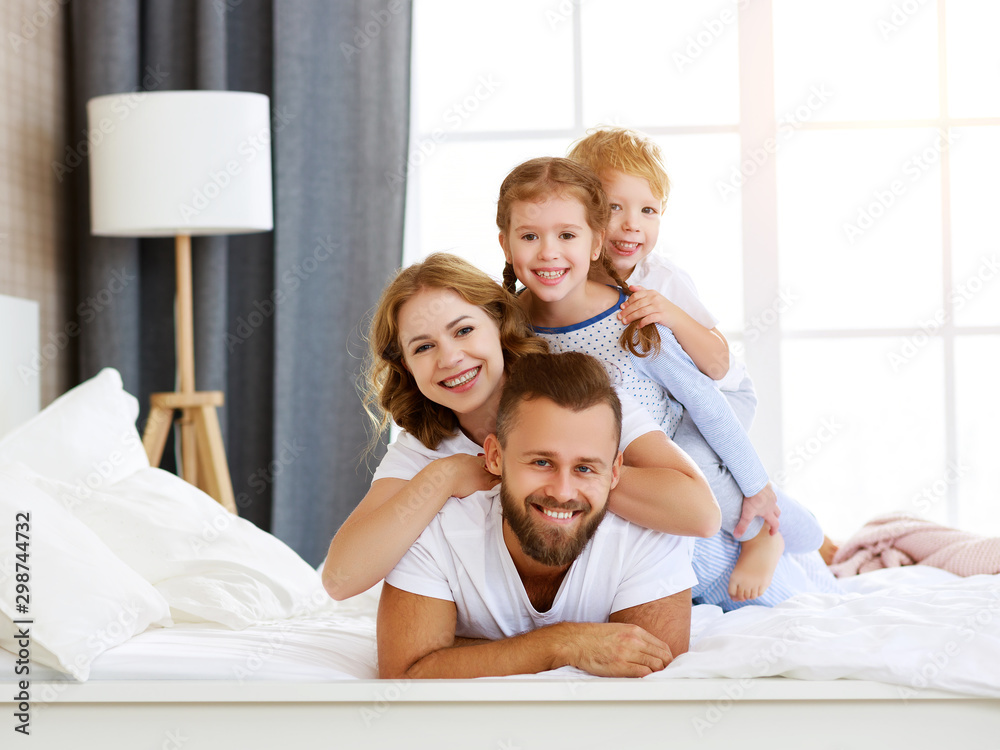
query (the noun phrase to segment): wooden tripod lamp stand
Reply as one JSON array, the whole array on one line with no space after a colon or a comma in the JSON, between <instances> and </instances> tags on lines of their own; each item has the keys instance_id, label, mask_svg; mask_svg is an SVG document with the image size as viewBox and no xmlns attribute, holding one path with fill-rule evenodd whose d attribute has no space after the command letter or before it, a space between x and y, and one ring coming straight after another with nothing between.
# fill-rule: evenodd
<instances>
[{"instance_id":1,"label":"wooden tripod lamp stand","mask_svg":"<svg viewBox=\"0 0 1000 750\"><path fill-rule=\"evenodd\" d=\"M222 391L198 392L195 387L191 236L270 231L273 227L269 97L254 93L214 91L171 91L167 92L134 92L97 97L87 103L89 132L94 134L90 160L91 216L93 235L140 237L175 236L176 265L175 337L177 362L177 392L151 394L151 410L142 441L151 465L158 466L177 412L182 478L202 489L233 513L237 512L217 411L225 402Z\"/></svg>"}]
</instances>

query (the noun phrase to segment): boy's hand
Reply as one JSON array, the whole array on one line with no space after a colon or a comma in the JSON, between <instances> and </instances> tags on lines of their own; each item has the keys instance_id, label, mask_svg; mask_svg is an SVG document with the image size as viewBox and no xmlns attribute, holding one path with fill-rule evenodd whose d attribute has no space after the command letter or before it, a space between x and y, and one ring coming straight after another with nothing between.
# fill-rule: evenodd
<instances>
[{"instance_id":1,"label":"boy's hand","mask_svg":"<svg viewBox=\"0 0 1000 750\"><path fill-rule=\"evenodd\" d=\"M761 516L770 527L770 535L778 532L780 510L777 505L776 494L769 482L760 492L753 496L745 498L742 505L742 512L740 520L733 532L733 536L737 538L741 536L756 516Z\"/></svg>"},{"instance_id":2,"label":"boy's hand","mask_svg":"<svg viewBox=\"0 0 1000 750\"><path fill-rule=\"evenodd\" d=\"M618 317L623 324L627 325L636 319L640 328L652 323L659 323L672 329L672 321L679 308L658 292L638 285L630 285L629 289L634 293L622 304Z\"/></svg>"}]
</instances>

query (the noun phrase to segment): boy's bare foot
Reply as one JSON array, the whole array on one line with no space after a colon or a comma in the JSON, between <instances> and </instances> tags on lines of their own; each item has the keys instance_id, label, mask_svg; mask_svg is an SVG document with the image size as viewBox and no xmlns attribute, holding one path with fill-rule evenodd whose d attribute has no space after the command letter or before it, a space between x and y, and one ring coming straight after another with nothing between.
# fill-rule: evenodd
<instances>
[{"instance_id":1,"label":"boy's bare foot","mask_svg":"<svg viewBox=\"0 0 1000 750\"><path fill-rule=\"evenodd\" d=\"M784 549L784 542L780 532L771 536L769 525L765 523L756 537L741 544L739 557L729 580L728 592L731 599L735 601L744 601L761 596L767 589L771 582L773 574Z\"/></svg>"},{"instance_id":2,"label":"boy's bare foot","mask_svg":"<svg viewBox=\"0 0 1000 750\"><path fill-rule=\"evenodd\" d=\"M827 566L832 565L834 556L840 547L832 541L829 537L824 536L824 541L819 549L819 553Z\"/></svg>"}]
</instances>

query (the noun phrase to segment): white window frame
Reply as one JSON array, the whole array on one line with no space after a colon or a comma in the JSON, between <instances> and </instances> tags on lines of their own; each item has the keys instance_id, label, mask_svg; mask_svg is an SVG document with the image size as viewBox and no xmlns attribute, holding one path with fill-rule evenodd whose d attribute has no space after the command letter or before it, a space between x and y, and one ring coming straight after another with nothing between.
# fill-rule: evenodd
<instances>
[{"instance_id":1,"label":"white window frame","mask_svg":"<svg viewBox=\"0 0 1000 750\"><path fill-rule=\"evenodd\" d=\"M738 4L740 123L727 125L657 127L638 124L634 127L652 136L734 133L739 135L741 164L770 139L777 139L772 0L757 0ZM751 433L761 457L772 475L785 470L785 439L783 427L782 352L784 342L795 340L840 340L873 337L910 337L924 332L916 327L784 331L779 318L775 324L755 326L758 335L748 338L739 333L729 337L731 345L744 339L744 357L757 389L760 410ZM741 189L742 213L743 304L745 326L763 317L780 300L777 159L772 158L759 165L753 180L744 180ZM925 129L929 127L945 132L956 127L999 126L1000 118L949 118L945 0L937 1L940 116L930 119L799 123L802 130L835 130L889 128ZM457 132L449 134L450 142L494 142L542 139L566 139L567 143L582 136L593 123L584 122L584 108L581 4L587 0L572 0L572 30L574 107L572 128L544 130ZM1000 326L958 326L950 314L942 326L930 335L943 341L944 381L945 464L950 466L958 461L955 347L960 336L1000 335ZM950 310L949 297L953 285L952 268L950 178L950 147L944 138L940 164L942 245L940 298L942 310ZM420 251L411 238L419 237L419 178L408 183L406 222L408 241L404 262ZM948 523L958 523L958 487L950 482L946 497ZM432 135L416 130L416 102L412 114L411 148ZM420 72L414 64L414 86L419 88Z\"/></svg>"}]
</instances>

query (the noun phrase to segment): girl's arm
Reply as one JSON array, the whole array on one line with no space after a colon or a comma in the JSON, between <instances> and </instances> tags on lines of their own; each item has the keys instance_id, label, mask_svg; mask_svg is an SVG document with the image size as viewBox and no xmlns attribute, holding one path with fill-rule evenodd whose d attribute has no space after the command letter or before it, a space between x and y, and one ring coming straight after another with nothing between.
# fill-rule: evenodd
<instances>
[{"instance_id":1,"label":"girl's arm","mask_svg":"<svg viewBox=\"0 0 1000 750\"><path fill-rule=\"evenodd\" d=\"M410 480L390 478L377 480L338 531L331 543L322 574L323 585L331 597L340 600L362 593L383 579L395 566L450 497L466 497L477 491L491 489L499 479L485 470L483 458L466 454L457 454L432 461Z\"/></svg>"},{"instance_id":2,"label":"girl's arm","mask_svg":"<svg viewBox=\"0 0 1000 750\"><path fill-rule=\"evenodd\" d=\"M632 356L631 361L638 372L668 390L690 413L700 432L734 477L745 497L752 498L769 485L767 473L748 436L725 397L710 379L701 373L668 329L659 326L661 349L659 353L652 353L645 357Z\"/></svg>"},{"instance_id":3,"label":"girl's arm","mask_svg":"<svg viewBox=\"0 0 1000 750\"><path fill-rule=\"evenodd\" d=\"M714 380L721 380L729 370L730 361L728 342L717 328L707 329L681 308L657 291L634 284L628 288L633 292L622 306L619 319L626 325L636 319L640 328L652 323L658 323L670 329L683 349L690 357L701 372Z\"/></svg>"},{"instance_id":4,"label":"girl's arm","mask_svg":"<svg viewBox=\"0 0 1000 750\"><path fill-rule=\"evenodd\" d=\"M609 509L618 515L638 525L658 531L685 536L710 537L719 531L721 519L720 509L705 477L691 459L661 431L655 430L635 439L625 448L620 480L609 496Z\"/></svg>"}]
</instances>

